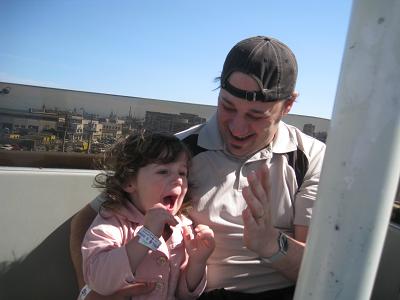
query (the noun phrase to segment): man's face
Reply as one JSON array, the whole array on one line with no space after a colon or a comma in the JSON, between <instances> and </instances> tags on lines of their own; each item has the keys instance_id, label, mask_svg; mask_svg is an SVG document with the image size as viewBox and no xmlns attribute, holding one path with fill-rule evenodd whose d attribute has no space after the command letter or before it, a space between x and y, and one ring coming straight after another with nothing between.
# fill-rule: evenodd
<instances>
[{"instance_id":1,"label":"man's face","mask_svg":"<svg viewBox=\"0 0 400 300\"><path fill-rule=\"evenodd\" d=\"M227 150L233 155L237 157L243 157L248 156L267 146L273 139L278 127L279 122L284 114L288 114L295 99L295 95L289 100L270 102L265 102L255 101L251 102L234 96L222 88L219 95L217 115L219 130ZM231 85L243 90L252 91L259 91L258 85L254 79L244 73L234 72L228 79Z\"/></svg>"}]
</instances>

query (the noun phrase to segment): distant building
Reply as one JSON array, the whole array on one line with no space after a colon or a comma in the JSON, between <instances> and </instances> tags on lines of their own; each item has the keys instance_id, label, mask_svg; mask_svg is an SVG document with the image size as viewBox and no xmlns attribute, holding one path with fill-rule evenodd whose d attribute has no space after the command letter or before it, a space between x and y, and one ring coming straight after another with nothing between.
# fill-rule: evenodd
<instances>
[{"instance_id":1,"label":"distant building","mask_svg":"<svg viewBox=\"0 0 400 300\"><path fill-rule=\"evenodd\" d=\"M147 111L145 117L144 128L152 132L167 133L175 133L181 131L198 124L205 123L206 119L193 114L183 113L177 114L173 114L158 112Z\"/></svg>"},{"instance_id":2,"label":"distant building","mask_svg":"<svg viewBox=\"0 0 400 300\"><path fill-rule=\"evenodd\" d=\"M321 132L318 132L314 133L314 134L313 138L314 137L319 140L325 143L326 143L328 133L325 131Z\"/></svg>"},{"instance_id":3,"label":"distant building","mask_svg":"<svg viewBox=\"0 0 400 300\"><path fill-rule=\"evenodd\" d=\"M125 122L124 120L120 120L117 116L112 116L109 118L99 118L99 122L102 126L102 132L101 137L104 138L118 138L122 136L122 129Z\"/></svg>"},{"instance_id":4,"label":"distant building","mask_svg":"<svg viewBox=\"0 0 400 300\"><path fill-rule=\"evenodd\" d=\"M103 123L102 125L98 120L88 119L84 119L83 122L84 139L89 140L97 140L101 138L102 136Z\"/></svg>"},{"instance_id":5,"label":"distant building","mask_svg":"<svg viewBox=\"0 0 400 300\"><path fill-rule=\"evenodd\" d=\"M288 114L283 117L283 121L289 124L298 128L304 133L313 137L325 143L326 141L329 129L330 121L327 119L309 116L298 115L292 114Z\"/></svg>"},{"instance_id":6,"label":"distant building","mask_svg":"<svg viewBox=\"0 0 400 300\"><path fill-rule=\"evenodd\" d=\"M306 134L311 135L309 136L314 136L315 129L315 125L311 124L308 123L303 126L303 130L302 131Z\"/></svg>"},{"instance_id":7,"label":"distant building","mask_svg":"<svg viewBox=\"0 0 400 300\"><path fill-rule=\"evenodd\" d=\"M7 109L0 108L0 129L7 129L15 133L29 133L33 132L37 133L44 130L48 130L52 129L56 130L57 126L58 119L58 115L53 113L39 112L32 112Z\"/></svg>"}]
</instances>

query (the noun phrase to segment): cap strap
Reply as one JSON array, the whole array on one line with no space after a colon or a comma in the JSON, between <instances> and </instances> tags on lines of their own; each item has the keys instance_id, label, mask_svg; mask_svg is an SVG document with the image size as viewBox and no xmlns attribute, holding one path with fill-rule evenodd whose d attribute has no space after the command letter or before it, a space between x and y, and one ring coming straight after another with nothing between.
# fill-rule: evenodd
<instances>
[{"instance_id":1,"label":"cap strap","mask_svg":"<svg viewBox=\"0 0 400 300\"><path fill-rule=\"evenodd\" d=\"M260 101L267 102L266 98L262 91L248 91L239 89L232 85L227 80L220 86L234 96L244 99L248 101Z\"/></svg>"}]
</instances>

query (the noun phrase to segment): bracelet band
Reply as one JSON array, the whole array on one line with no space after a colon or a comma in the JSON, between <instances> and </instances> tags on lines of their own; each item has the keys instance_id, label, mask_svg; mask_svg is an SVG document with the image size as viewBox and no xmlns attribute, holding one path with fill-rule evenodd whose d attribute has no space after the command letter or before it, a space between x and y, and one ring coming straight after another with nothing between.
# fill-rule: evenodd
<instances>
[{"instance_id":1,"label":"bracelet band","mask_svg":"<svg viewBox=\"0 0 400 300\"><path fill-rule=\"evenodd\" d=\"M79 294L78 300L84 300L91 291L91 288L87 285L85 285L81 290Z\"/></svg>"},{"instance_id":2,"label":"bracelet band","mask_svg":"<svg viewBox=\"0 0 400 300\"><path fill-rule=\"evenodd\" d=\"M137 234L139 237L139 238L138 242L143 245L149 248L154 251L155 249L156 251L161 244L161 241L148 229L143 226L138 232Z\"/></svg>"}]
</instances>

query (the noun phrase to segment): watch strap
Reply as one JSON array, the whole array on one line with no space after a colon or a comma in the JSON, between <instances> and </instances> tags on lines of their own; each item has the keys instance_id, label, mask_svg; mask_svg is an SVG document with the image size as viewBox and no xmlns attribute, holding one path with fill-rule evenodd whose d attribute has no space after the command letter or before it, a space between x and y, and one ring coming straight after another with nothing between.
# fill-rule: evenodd
<instances>
[{"instance_id":1,"label":"watch strap","mask_svg":"<svg viewBox=\"0 0 400 300\"><path fill-rule=\"evenodd\" d=\"M260 259L264 262L268 263L272 263L278 260L283 257L287 254L288 246L288 242L287 237L284 233L280 232L279 233L277 240L278 246L278 251L271 256L269 257L260 257Z\"/></svg>"}]
</instances>

